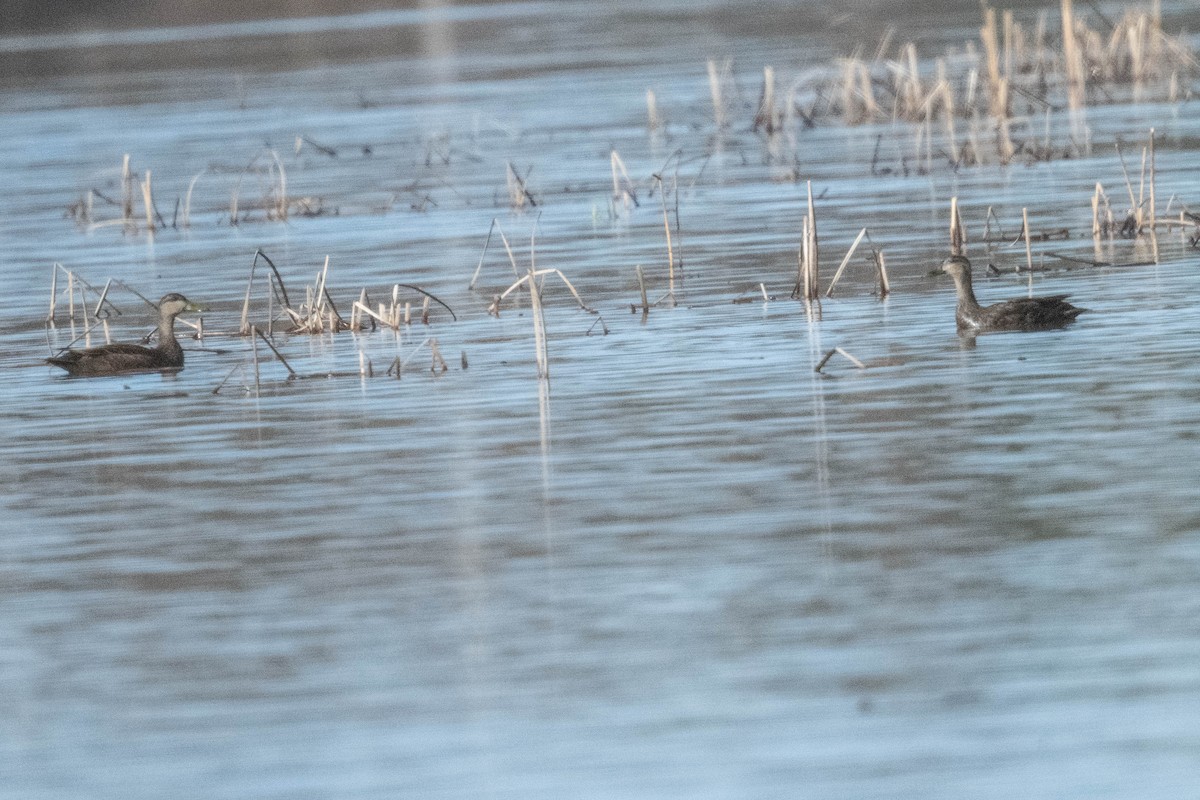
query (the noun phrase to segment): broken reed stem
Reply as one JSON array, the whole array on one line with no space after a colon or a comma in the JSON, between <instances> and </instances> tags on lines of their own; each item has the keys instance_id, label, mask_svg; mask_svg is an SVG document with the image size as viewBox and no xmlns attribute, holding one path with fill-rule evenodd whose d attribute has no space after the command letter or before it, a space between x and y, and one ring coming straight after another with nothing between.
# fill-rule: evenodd
<instances>
[{"instance_id":1,"label":"broken reed stem","mask_svg":"<svg viewBox=\"0 0 1200 800\"><path fill-rule=\"evenodd\" d=\"M527 189L525 180L517 172L512 162L507 162L506 180L511 206L516 209L523 209L526 204L536 208L537 204L533 196Z\"/></svg>"},{"instance_id":2,"label":"broken reed stem","mask_svg":"<svg viewBox=\"0 0 1200 800\"><path fill-rule=\"evenodd\" d=\"M282 162L275 149L267 149L274 162L274 168L278 170L278 177L275 202L273 207L275 220L286 221L288 217L288 204L286 173Z\"/></svg>"},{"instance_id":3,"label":"broken reed stem","mask_svg":"<svg viewBox=\"0 0 1200 800\"><path fill-rule=\"evenodd\" d=\"M610 161L613 190L612 199L614 211L619 202L627 211L631 206L638 207L635 187L618 152L614 149L610 154Z\"/></svg>"},{"instance_id":4,"label":"broken reed stem","mask_svg":"<svg viewBox=\"0 0 1200 800\"><path fill-rule=\"evenodd\" d=\"M819 246L816 228L815 207L811 181L807 181L807 209L804 230L804 298L811 301L817 299L819 292Z\"/></svg>"},{"instance_id":5,"label":"broken reed stem","mask_svg":"<svg viewBox=\"0 0 1200 800\"><path fill-rule=\"evenodd\" d=\"M133 210L133 192L132 185L133 181L130 166L130 155L125 153L123 157L121 182L122 188L122 221L127 226L132 224Z\"/></svg>"},{"instance_id":6,"label":"broken reed stem","mask_svg":"<svg viewBox=\"0 0 1200 800\"><path fill-rule=\"evenodd\" d=\"M561 280L575 298L581 309L592 313L596 313L594 309L585 304L577 290L559 269L552 268L533 270L520 278L494 299L491 311L498 311L498 303L529 280L531 286L536 283L533 278L554 274Z\"/></svg>"},{"instance_id":7,"label":"broken reed stem","mask_svg":"<svg viewBox=\"0 0 1200 800\"><path fill-rule=\"evenodd\" d=\"M106 301L107 295L112 283L112 279L109 279L106 283L101 292L92 316L98 319L100 318L101 311Z\"/></svg>"},{"instance_id":8,"label":"broken reed stem","mask_svg":"<svg viewBox=\"0 0 1200 800\"><path fill-rule=\"evenodd\" d=\"M658 109L655 92L647 88L646 94L648 129L651 133L658 131L662 126L662 117Z\"/></svg>"},{"instance_id":9,"label":"broken reed stem","mask_svg":"<svg viewBox=\"0 0 1200 800\"><path fill-rule=\"evenodd\" d=\"M441 355L437 339L432 337L430 340L430 348L432 356L431 372L435 374L448 371L448 366L445 360Z\"/></svg>"},{"instance_id":10,"label":"broken reed stem","mask_svg":"<svg viewBox=\"0 0 1200 800\"><path fill-rule=\"evenodd\" d=\"M52 267L52 283L51 287L49 308L48 315L46 319L47 322L54 322L56 314L57 294L57 278L58 272L62 265L56 262Z\"/></svg>"},{"instance_id":11,"label":"broken reed stem","mask_svg":"<svg viewBox=\"0 0 1200 800\"><path fill-rule=\"evenodd\" d=\"M763 85L758 108L753 123L753 131L757 132L761 126L769 136L776 131L775 93L775 73L772 66L764 66L763 73Z\"/></svg>"},{"instance_id":12,"label":"broken reed stem","mask_svg":"<svg viewBox=\"0 0 1200 800\"><path fill-rule=\"evenodd\" d=\"M965 247L967 243L967 238L959 210L958 198L955 196L951 198L950 225L950 249L952 255L960 256L965 255Z\"/></svg>"},{"instance_id":13,"label":"broken reed stem","mask_svg":"<svg viewBox=\"0 0 1200 800\"><path fill-rule=\"evenodd\" d=\"M1031 274L1033 269L1031 249L1030 231L1027 208L1022 208L1023 230L1023 235L1027 260L1027 269Z\"/></svg>"},{"instance_id":14,"label":"broken reed stem","mask_svg":"<svg viewBox=\"0 0 1200 800\"><path fill-rule=\"evenodd\" d=\"M255 391L257 395L260 390L260 375L257 340L258 342L257 329L252 326L251 331L252 352L254 364L255 376Z\"/></svg>"},{"instance_id":15,"label":"broken reed stem","mask_svg":"<svg viewBox=\"0 0 1200 800\"><path fill-rule=\"evenodd\" d=\"M835 286L857 249L859 245L867 233L867 228L862 228L836 270L834 275L825 294L827 298L831 297Z\"/></svg>"},{"instance_id":16,"label":"broken reed stem","mask_svg":"<svg viewBox=\"0 0 1200 800\"><path fill-rule=\"evenodd\" d=\"M840 347L835 347L825 353L823 357L814 368L814 372L820 373L828 361L836 354L840 355L847 359L859 369L866 369L865 363Z\"/></svg>"},{"instance_id":17,"label":"broken reed stem","mask_svg":"<svg viewBox=\"0 0 1200 800\"><path fill-rule=\"evenodd\" d=\"M253 325L252 330L253 335L261 339L269 347L276 357L285 367L289 371L290 376L295 377L296 373L282 354L262 331ZM256 352L256 383L257 381L257 349Z\"/></svg>"},{"instance_id":18,"label":"broken reed stem","mask_svg":"<svg viewBox=\"0 0 1200 800\"><path fill-rule=\"evenodd\" d=\"M151 170L146 170L144 178L140 186L142 198L144 206L147 232L152 234L155 230L151 181Z\"/></svg>"},{"instance_id":19,"label":"broken reed stem","mask_svg":"<svg viewBox=\"0 0 1200 800\"><path fill-rule=\"evenodd\" d=\"M709 59L707 63L707 69L711 99L714 111L714 120L718 131L723 131L727 124L721 85L721 77L715 60Z\"/></svg>"},{"instance_id":20,"label":"broken reed stem","mask_svg":"<svg viewBox=\"0 0 1200 800\"><path fill-rule=\"evenodd\" d=\"M648 314L649 310L649 306L643 270L640 264L635 267L638 280L641 300L641 306L644 314Z\"/></svg>"},{"instance_id":21,"label":"broken reed stem","mask_svg":"<svg viewBox=\"0 0 1200 800\"><path fill-rule=\"evenodd\" d=\"M874 249L873 254L878 273L879 285L880 298L886 297L890 292L890 284L886 269L884 254L881 249Z\"/></svg>"}]
</instances>

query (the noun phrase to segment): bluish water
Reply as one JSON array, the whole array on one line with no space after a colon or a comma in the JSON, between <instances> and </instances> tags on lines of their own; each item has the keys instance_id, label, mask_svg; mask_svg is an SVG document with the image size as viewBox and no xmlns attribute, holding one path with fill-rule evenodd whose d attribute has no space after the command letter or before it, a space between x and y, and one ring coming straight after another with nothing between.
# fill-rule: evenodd
<instances>
[{"instance_id":1,"label":"bluish water","mask_svg":"<svg viewBox=\"0 0 1200 800\"><path fill-rule=\"evenodd\" d=\"M1190 470L1200 452L1193 282L1200 262L1184 231L1160 234L1157 266L1147 242L1101 242L1099 258L1121 266L1012 274L1026 254L1013 240L1026 207L1034 230L1070 229L1072 239L1033 243L1038 266L1067 266L1053 253L1091 259L1090 196L1097 179L1124 209L1117 137L1131 166L1149 125L1157 129L1158 202L1194 205L1195 119L1182 104L1091 108L1091 157L902 175L905 128L826 125L770 145L741 126L714 136L704 59L732 55L748 103L763 63L798 72L824 62L846 31L834 22L668 6L657 11L521 5L346 19L326 27L372 31L367 52L281 57L295 29L143 33L147 55L85 43L100 65L14 79L0 95L0 225L6 281L1 303L0 796L17 798L570 797L1186 797L1200 781L1199 490ZM211 306L182 373L68 381L40 360L77 336L60 299L56 326L44 328L54 261L98 286L115 277L152 298L172 289ZM454 308L403 330L275 337L299 381L260 346L257 383L250 341L233 335L256 248L272 256L296 298L330 257L329 290L344 314L364 287L384 301L395 283L419 284ZM950 195L963 205L981 300L1064 292L1090 311L1068 330L959 339L948 279L928 274L945 250ZM152 176L164 218L198 172L190 229L124 232L121 225L80 226L62 213L90 189L115 193L123 154ZM805 179L817 192L824 281L862 226L886 253L893 293L882 301L861 255L814 317L792 299ZM519 267L560 268L600 316L581 311L554 276L545 285L551 380L537 380L528 299L486 308L515 278L501 245L491 242L476 291L467 289L494 217L510 238ZM642 264L653 300L667 291L661 208L650 174L678 174L684 267L677 305L631 315ZM280 156L291 196L320 198L324 214L268 223L255 203L266 191L264 145ZM150 326L140 300L116 286L112 338L136 341ZM612 211L611 150L617 149L638 186L640 206ZM508 210L507 162L528 176L537 208ZM665 132L645 131L645 89L653 87L670 122ZM882 132L893 174L871 176L872 149ZM973 36L974 9L944 32L947 42ZM151 39L178 43L185 66L165 64ZM230 193L241 175L244 220L228 224ZM434 374L426 338L435 337L450 369ZM989 206L1007 235L981 241ZM382 374L397 355L407 362L400 381ZM96 199L94 222L120 216ZM260 281L252 316L268 315Z\"/></svg>"}]
</instances>

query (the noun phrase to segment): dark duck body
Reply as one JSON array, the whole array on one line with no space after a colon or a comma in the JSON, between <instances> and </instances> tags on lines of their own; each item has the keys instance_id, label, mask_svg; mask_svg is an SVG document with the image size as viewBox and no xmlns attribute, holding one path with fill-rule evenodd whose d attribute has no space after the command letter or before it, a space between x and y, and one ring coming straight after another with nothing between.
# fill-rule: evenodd
<instances>
[{"instance_id":1,"label":"dark duck body","mask_svg":"<svg viewBox=\"0 0 1200 800\"><path fill-rule=\"evenodd\" d=\"M169 293L158 302L158 345L153 348L131 344L115 343L79 351L69 350L46 360L50 364L63 368L72 376L86 377L111 375L141 371L176 370L182 369L184 362L184 351L175 337L174 328L175 319L180 313L201 310L199 306L192 303L179 293Z\"/></svg>"},{"instance_id":2,"label":"dark duck body","mask_svg":"<svg viewBox=\"0 0 1200 800\"><path fill-rule=\"evenodd\" d=\"M1014 299L984 307L979 304L974 294L971 279L971 264L965 256L951 256L942 263L942 270L951 275L955 282L957 293L956 320L959 331L968 334L995 331L1031 331L1052 329L1062 327L1074 321L1077 316L1087 310L1066 302L1067 295Z\"/></svg>"}]
</instances>

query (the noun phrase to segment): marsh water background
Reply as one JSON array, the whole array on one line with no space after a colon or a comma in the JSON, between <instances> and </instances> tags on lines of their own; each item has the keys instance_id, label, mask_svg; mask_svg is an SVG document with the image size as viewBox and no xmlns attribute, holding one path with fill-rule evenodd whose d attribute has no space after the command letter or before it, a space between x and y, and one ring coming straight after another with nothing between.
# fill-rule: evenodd
<instances>
[{"instance_id":1,"label":"marsh water background","mask_svg":"<svg viewBox=\"0 0 1200 800\"><path fill-rule=\"evenodd\" d=\"M1112 142L1159 134L1157 197L1195 204L1200 132L1192 100L1089 108L1089 157L908 174L894 126L821 125L772 144L747 129L762 65L799 74L880 35L889 22L933 52L975 36L977 10L870 3L844 15L785 3L504 3L203 27L0 36L0 266L0 481L0 796L18 798L1187 797L1200 785L1200 451L1195 284L1199 262L1184 233L1160 237L1160 264L983 278L984 263L1011 270L1025 250L977 241L989 205L1011 233L1026 206L1037 230L1070 229L1077 238L1034 244L1039 265L1054 251L1091 258L1089 195L1099 179L1118 197L1124 184ZM99 285L116 277L151 297L177 290L207 305L206 330L235 329L252 254L261 246L300 295L329 255L332 295L347 307L365 286L380 299L398 282L423 286L456 310L404 331L277 338L302 381L264 360L257 391L249 342L227 336L192 342L182 373L68 381L40 361L79 331L44 324L54 261ZM962 200L983 297L1066 292L1091 311L1069 330L962 341L954 334L951 286L929 272L944 252L949 196ZM894 293L880 301L860 259L815 320L789 298L807 179L817 193L826 275L864 224L887 254ZM493 242L477 290L466 288L494 217L511 237L518 260L561 268L605 321L601 327L553 282L546 287L551 382L537 381L527 303L485 313L513 272ZM91 188L113 192L123 154L152 175L164 216L199 171L190 228L131 233L117 225L79 226L64 212ZM631 315L641 263L656 297L666 288L660 209L648 176L666 165L679 176L684 276L678 307ZM252 208L263 181L246 178L248 221L228 225L230 189L265 146L281 154L292 196L313 198L325 214L267 223ZM723 135L714 130L704 60L734 57L736 120ZM433 334L452 369L435 377L417 354L399 382L380 373ZM611 150L618 150L640 188L640 207L612 210ZM113 338L134 340L148 329L139 301L119 292ZM539 207L511 212L504 178L509 160L528 181ZM1146 242L1114 241L1101 254L1115 265L1146 262ZM644 92L654 89L668 126L648 134ZM1172 25L1198 27L1188 5L1164 5ZM813 369L835 345L866 361L862 371L840 358ZM1048 117L1056 142L1069 137L1069 121Z\"/></svg>"}]
</instances>

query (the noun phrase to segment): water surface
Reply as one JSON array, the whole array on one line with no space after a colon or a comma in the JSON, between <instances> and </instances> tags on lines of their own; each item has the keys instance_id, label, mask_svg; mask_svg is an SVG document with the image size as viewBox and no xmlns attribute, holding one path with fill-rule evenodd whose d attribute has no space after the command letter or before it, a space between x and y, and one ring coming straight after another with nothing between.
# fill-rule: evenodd
<instances>
[{"instance_id":1,"label":"water surface","mask_svg":"<svg viewBox=\"0 0 1200 800\"><path fill-rule=\"evenodd\" d=\"M1093 258L1089 199L1097 179L1118 199L1124 187L1114 144L1159 132L1157 197L1195 205L1196 121L1186 105L1158 102L1089 109L1090 157L907 174L893 126L824 126L769 144L742 124L714 131L704 60L734 56L740 110L755 101L762 64L799 74L842 52L854 26L842 19L769 7L477 5L300 23L106 34L104 41L0 40L3 57L23 64L0 93L0 236L3 240L0 621L0 795L23 798L576 797L1186 797L1199 782L1200 491L1189 469L1200 454L1193 283L1200 260L1182 232L1160 236L1157 266L1146 242L1102 242L1106 268L1071 269L1052 253ZM345 310L365 287L380 301L396 282L423 286L453 307L405 330L276 337L300 381L263 355L257 386L250 342L220 334L189 342L187 368L179 374L68 381L40 360L79 334L64 316L44 327L54 261L98 285L115 277L151 297L177 290L208 305L207 331L235 330L253 252L262 247L300 298L329 255L331 293ZM1091 311L1068 330L962 339L954 334L950 281L928 273L944 252L951 194L965 209L981 299L1064 292ZM63 212L89 190L115 191L123 154L152 175L164 217L198 172L190 229L122 231L122 225L79 226ZM806 180L817 193L826 281L861 226L887 254L893 293L882 301L860 256L815 317L791 299ZM486 311L514 274L493 240L476 291L467 288L494 217L510 237L520 266L559 267L604 320L579 309L555 278L545 285L551 380L538 381L527 299ZM245 220L230 226L227 206L237 177L267 146L282 159L292 196L319 198L324 214L269 223L252 203L267 190L258 172L243 179ZM678 175L684 268L678 306L632 315L640 263L656 298L667 290L660 204L650 174ZM1034 228L1073 236L1033 245L1038 274L1014 274L1025 247L981 240L989 205L1010 235L1027 207ZM150 325L138 299L116 287L112 337L136 341ZM617 149L639 187L639 207L612 208L611 150ZM538 207L510 211L504 173L510 160L528 181ZM977 18L950 16L935 47L973 37ZM655 89L669 125L652 136L645 124L645 89ZM426 337L435 336L451 369L432 374ZM871 174L872 149L883 133L889 174ZM381 374L397 355L409 361L400 381ZM865 370L838 356L813 369L836 346L864 361ZM1066 137L1071 121L1053 115L1052 135Z\"/></svg>"}]
</instances>

